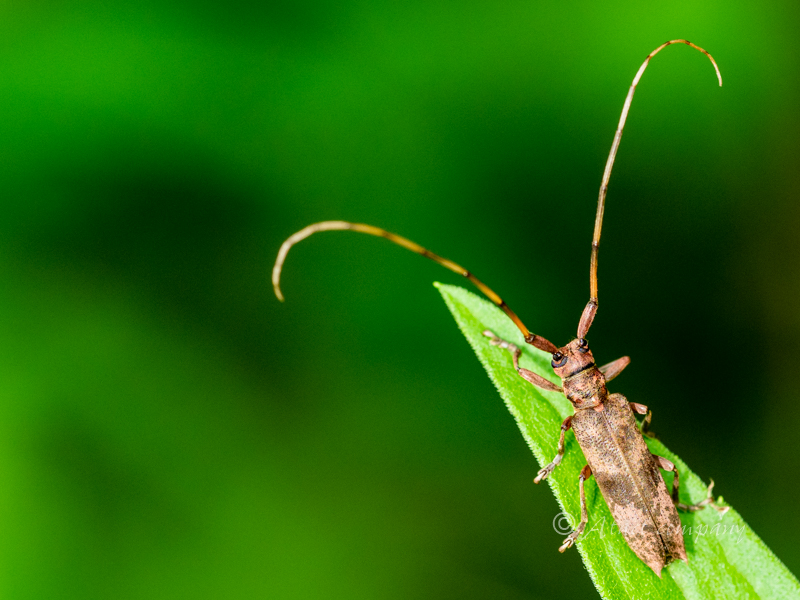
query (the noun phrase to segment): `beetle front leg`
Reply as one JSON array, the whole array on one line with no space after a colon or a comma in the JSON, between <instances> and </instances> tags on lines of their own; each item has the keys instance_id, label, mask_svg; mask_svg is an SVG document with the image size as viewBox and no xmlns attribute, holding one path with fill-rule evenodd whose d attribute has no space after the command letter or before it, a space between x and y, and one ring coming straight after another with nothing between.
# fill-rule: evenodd
<instances>
[{"instance_id":1,"label":"beetle front leg","mask_svg":"<svg viewBox=\"0 0 800 600\"><path fill-rule=\"evenodd\" d=\"M584 481L592 475L591 467L587 464L582 468L579 478L580 499L581 507L581 520L578 526L564 541L561 547L559 547L559 552L563 552L574 544L577 539L583 532L588 521L588 512L586 504L584 485Z\"/></svg>"},{"instance_id":2,"label":"beetle front leg","mask_svg":"<svg viewBox=\"0 0 800 600\"><path fill-rule=\"evenodd\" d=\"M558 445L557 454L553 461L539 471L533 482L537 484L548 476L560 463L563 458L565 450L565 434L571 427L572 416L569 416L563 421Z\"/></svg>"},{"instance_id":3,"label":"beetle front leg","mask_svg":"<svg viewBox=\"0 0 800 600\"><path fill-rule=\"evenodd\" d=\"M550 391L563 392L562 388L530 370L519 367L519 358L522 351L515 345L498 337L488 329L482 332L484 336L491 338L490 343L495 346L506 349L511 353L514 366L519 375L535 386Z\"/></svg>"},{"instance_id":4,"label":"beetle front leg","mask_svg":"<svg viewBox=\"0 0 800 600\"><path fill-rule=\"evenodd\" d=\"M624 356L612 362L600 367L599 369L604 375L606 382L610 381L620 374L630 363L630 357Z\"/></svg>"},{"instance_id":5,"label":"beetle front leg","mask_svg":"<svg viewBox=\"0 0 800 600\"><path fill-rule=\"evenodd\" d=\"M661 468L674 473L672 499L677 508L687 511L692 512L702 509L710 505L723 515L728 511L730 507L716 505L713 498L712 491L715 483L712 479L707 489L707 497L703 500L696 504L690 505L679 502L679 473L674 463L662 457L652 454Z\"/></svg>"}]
</instances>

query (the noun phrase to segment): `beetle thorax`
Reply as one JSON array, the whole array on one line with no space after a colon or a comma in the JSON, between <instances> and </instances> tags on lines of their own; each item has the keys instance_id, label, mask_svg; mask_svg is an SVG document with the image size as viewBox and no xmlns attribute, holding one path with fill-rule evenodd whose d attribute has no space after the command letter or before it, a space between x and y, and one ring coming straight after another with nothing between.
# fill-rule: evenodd
<instances>
[{"instance_id":1,"label":"beetle thorax","mask_svg":"<svg viewBox=\"0 0 800 600\"><path fill-rule=\"evenodd\" d=\"M593 356L585 339L576 339L553 354L552 366L556 374L561 377L564 393L576 410L591 408L602 411L602 406L607 396L604 377L595 364Z\"/></svg>"}]
</instances>

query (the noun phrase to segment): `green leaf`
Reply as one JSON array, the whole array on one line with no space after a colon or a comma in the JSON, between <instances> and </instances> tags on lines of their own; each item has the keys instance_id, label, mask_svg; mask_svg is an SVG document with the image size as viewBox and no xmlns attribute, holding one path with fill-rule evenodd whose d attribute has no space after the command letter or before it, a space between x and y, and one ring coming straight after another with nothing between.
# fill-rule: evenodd
<instances>
[{"instance_id":1,"label":"green leaf","mask_svg":"<svg viewBox=\"0 0 800 600\"><path fill-rule=\"evenodd\" d=\"M633 553L616 527L607 506L593 480L588 480L586 488L589 523L577 546L586 567L601 596L607 599L728 599L771 598L785 600L800 597L800 583L732 508L722 518L717 511L709 508L693 513L680 512L689 563L678 561L667 566L660 578ZM543 391L526 382L514 370L509 352L491 345L482 332L487 329L522 348L521 365L559 384L550 367L550 355L525 344L520 333L507 317L494 305L461 288L436 283L455 319L497 388L540 465L546 464L555 456L561 423L573 410L568 400L560 393ZM547 480L563 512L569 515L569 528L578 524L580 513L578 482L579 470L587 463L572 433L568 431L565 458ZM695 504L705 498L707 485L657 440L646 438L651 451L674 462L681 475L681 501Z\"/></svg>"}]
</instances>

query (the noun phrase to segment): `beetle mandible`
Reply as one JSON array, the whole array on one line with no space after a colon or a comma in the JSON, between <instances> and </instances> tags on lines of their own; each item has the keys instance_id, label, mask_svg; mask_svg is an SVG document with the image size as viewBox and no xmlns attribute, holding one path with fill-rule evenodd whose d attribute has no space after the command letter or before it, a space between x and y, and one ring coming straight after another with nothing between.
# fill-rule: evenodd
<instances>
[{"instance_id":1,"label":"beetle mandible","mask_svg":"<svg viewBox=\"0 0 800 600\"><path fill-rule=\"evenodd\" d=\"M343 221L328 221L312 224L288 238L280 248L272 274L275 296L284 301L279 285L282 267L291 246L317 232L335 230L350 230L384 238L466 277L513 321L529 344L552 355L552 369L563 380L560 387L532 371L519 367L520 348L485 331L492 344L509 351L518 374L533 385L546 390L564 393L573 406L575 412L563 421L555 459L539 471L534 481L539 484L559 465L564 454L566 432L571 428L587 460L579 478L581 517L579 525L564 541L559 551L563 552L574 544L589 521L583 484L592 474L630 548L659 576L664 566L673 560L687 560L681 524L676 509L697 510L710 505L723 513L727 508L714 504L711 493L713 481L709 487L707 498L694 506L679 503L679 474L674 464L665 458L651 454L644 440L642 431L649 421L650 414L646 406L628 401L623 395L607 392L606 383L620 374L631 360L626 356L600 367L596 365L586 337L598 309L597 270L599 245L608 183L636 86L653 56L671 44L683 43L705 54L711 60L721 87L722 79L716 63L707 51L684 39L665 42L648 55L636 74L627 94L601 181L590 260L590 299L580 317L576 339L561 347L531 332L498 295L463 267L405 238L374 226ZM674 472L672 494L668 490L658 468ZM641 430L634 417L634 413L646 415Z\"/></svg>"}]
</instances>

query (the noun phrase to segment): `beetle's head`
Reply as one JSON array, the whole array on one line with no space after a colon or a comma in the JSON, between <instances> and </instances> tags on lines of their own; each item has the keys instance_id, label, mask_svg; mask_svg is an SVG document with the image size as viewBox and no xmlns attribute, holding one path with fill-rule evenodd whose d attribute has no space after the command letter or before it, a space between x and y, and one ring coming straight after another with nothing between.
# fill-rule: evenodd
<instances>
[{"instance_id":1,"label":"beetle's head","mask_svg":"<svg viewBox=\"0 0 800 600\"><path fill-rule=\"evenodd\" d=\"M594 359L588 343L585 339L581 338L573 341L553 353L551 364L556 374L563 379L567 378L591 367L594 365Z\"/></svg>"}]
</instances>

